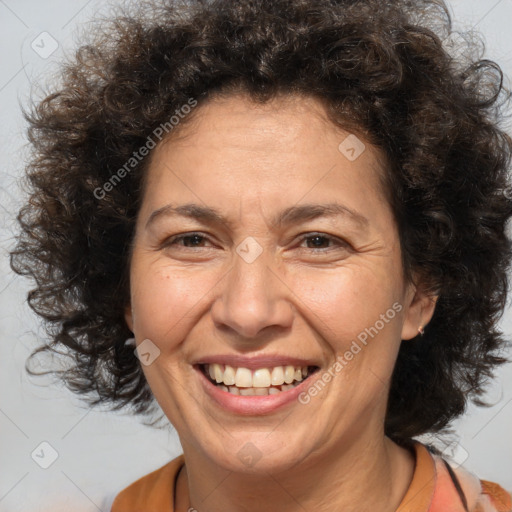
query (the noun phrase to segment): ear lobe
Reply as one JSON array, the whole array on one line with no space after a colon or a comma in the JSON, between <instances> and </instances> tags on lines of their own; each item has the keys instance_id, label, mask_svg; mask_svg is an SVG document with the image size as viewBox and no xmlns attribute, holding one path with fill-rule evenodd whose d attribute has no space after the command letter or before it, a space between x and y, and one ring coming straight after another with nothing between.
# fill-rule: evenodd
<instances>
[{"instance_id":1,"label":"ear lobe","mask_svg":"<svg viewBox=\"0 0 512 512\"><path fill-rule=\"evenodd\" d=\"M133 312L130 304L125 307L124 317L126 323L129 329L133 332Z\"/></svg>"},{"instance_id":2,"label":"ear lobe","mask_svg":"<svg viewBox=\"0 0 512 512\"><path fill-rule=\"evenodd\" d=\"M423 329L430 321L434 313L438 296L429 295L417 288L416 288L413 296L405 313L401 336L401 340L409 340L420 334L420 329Z\"/></svg>"}]
</instances>

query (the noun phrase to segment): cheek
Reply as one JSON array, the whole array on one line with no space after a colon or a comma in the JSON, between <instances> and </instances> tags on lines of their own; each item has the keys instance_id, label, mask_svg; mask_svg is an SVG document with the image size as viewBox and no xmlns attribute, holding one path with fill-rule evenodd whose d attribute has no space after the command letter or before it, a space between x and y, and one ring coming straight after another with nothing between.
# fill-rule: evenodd
<instances>
[{"instance_id":1,"label":"cheek","mask_svg":"<svg viewBox=\"0 0 512 512\"><path fill-rule=\"evenodd\" d=\"M392 271L393 265L381 266L373 265L368 262L361 261L332 269L308 268L303 266L289 270L281 277L286 285L275 291L281 298L293 304L298 313L296 328L300 329L306 324L319 333L329 346L327 351L344 352L352 342L378 322L378 328L382 322L381 317L401 298L397 291L397 280ZM161 261L145 261L141 258L132 268L132 304L135 312L134 331L138 339L148 338L158 344L162 350L172 350L193 330L200 318L212 305L212 294L218 295L226 285L230 275L224 275L225 268L200 268L196 266L177 268L163 265ZM394 320L387 323L379 334L380 338L387 335L396 338L395 331L399 332L399 314L393 314Z\"/></svg>"},{"instance_id":2,"label":"cheek","mask_svg":"<svg viewBox=\"0 0 512 512\"><path fill-rule=\"evenodd\" d=\"M311 318L314 324L334 349L342 350L361 334L364 340L364 333L377 323L378 330L394 336L399 330L399 307L392 304L400 304L401 297L391 272L383 268L377 269L362 265L353 265L327 272L318 270L300 273L295 276L291 289L296 290L305 316ZM384 314L384 321L380 316Z\"/></svg>"},{"instance_id":3,"label":"cheek","mask_svg":"<svg viewBox=\"0 0 512 512\"><path fill-rule=\"evenodd\" d=\"M198 272L197 268L187 271L155 266L146 267L141 264L138 269L135 264L132 273L132 300L133 308L136 313L134 321L134 332L138 338L148 338L158 343L161 347L170 348L183 337L192 326L201 307L202 300L208 301L208 291L213 289L218 279L210 272Z\"/></svg>"}]
</instances>

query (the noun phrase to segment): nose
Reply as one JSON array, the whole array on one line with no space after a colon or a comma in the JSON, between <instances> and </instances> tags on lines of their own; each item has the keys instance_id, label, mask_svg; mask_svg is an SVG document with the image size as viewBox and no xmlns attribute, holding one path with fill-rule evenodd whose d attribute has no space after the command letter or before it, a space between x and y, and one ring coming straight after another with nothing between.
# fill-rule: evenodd
<instances>
[{"instance_id":1,"label":"nose","mask_svg":"<svg viewBox=\"0 0 512 512\"><path fill-rule=\"evenodd\" d=\"M277 271L269 266L267 258L262 254L254 261L249 263L236 255L234 265L221 282L223 286L222 290L212 307L211 312L214 323L220 329L229 329L237 334L236 340L245 339L254 342L254 338L260 336L263 330L273 331L269 328L282 329L290 328L293 318L293 309L289 299L291 292L282 278Z\"/></svg>"}]
</instances>

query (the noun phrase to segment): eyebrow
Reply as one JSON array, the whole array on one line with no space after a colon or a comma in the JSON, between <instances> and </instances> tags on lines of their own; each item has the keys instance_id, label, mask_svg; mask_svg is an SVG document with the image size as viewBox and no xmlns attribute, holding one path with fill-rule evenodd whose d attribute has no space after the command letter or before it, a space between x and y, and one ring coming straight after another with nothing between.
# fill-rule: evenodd
<instances>
[{"instance_id":1,"label":"eyebrow","mask_svg":"<svg viewBox=\"0 0 512 512\"><path fill-rule=\"evenodd\" d=\"M369 222L367 218L346 206L336 203L329 203L327 204L312 204L296 205L285 209L272 219L270 224L273 229L323 217L331 218L336 217L347 217L364 229L369 226ZM217 224L226 227L231 227L234 223L224 216L218 211L210 207L192 203L175 206L170 203L152 212L149 217L146 223L146 228L158 219L164 217L169 217L180 216L190 218L208 224Z\"/></svg>"}]
</instances>

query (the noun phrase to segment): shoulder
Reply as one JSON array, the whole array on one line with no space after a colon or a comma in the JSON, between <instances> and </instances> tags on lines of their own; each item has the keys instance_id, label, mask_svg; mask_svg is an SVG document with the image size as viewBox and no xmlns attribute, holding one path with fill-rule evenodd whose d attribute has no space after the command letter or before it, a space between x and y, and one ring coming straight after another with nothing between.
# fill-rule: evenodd
<instances>
[{"instance_id":1,"label":"shoulder","mask_svg":"<svg viewBox=\"0 0 512 512\"><path fill-rule=\"evenodd\" d=\"M512 495L497 483L482 480L461 466L457 467L451 465L440 457L434 454L436 469L436 489L434 495L434 502L438 501L439 506L444 502L457 503L463 507L459 510L466 510L470 512L512 512ZM433 512L437 510L436 506L432 507ZM442 507L438 510L444 510Z\"/></svg>"},{"instance_id":2,"label":"shoulder","mask_svg":"<svg viewBox=\"0 0 512 512\"><path fill-rule=\"evenodd\" d=\"M177 476L184 463L183 454L179 456L160 468L140 478L121 491L116 497L111 508L111 512L173 512L174 494L174 488Z\"/></svg>"},{"instance_id":3,"label":"shoulder","mask_svg":"<svg viewBox=\"0 0 512 512\"><path fill-rule=\"evenodd\" d=\"M484 480L480 480L483 495L488 498L491 503L496 509L499 512L512 512L512 498L511 494L498 484Z\"/></svg>"}]
</instances>

